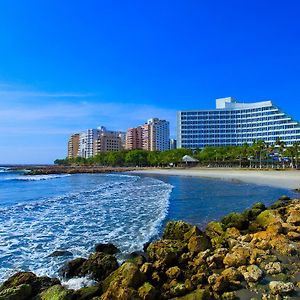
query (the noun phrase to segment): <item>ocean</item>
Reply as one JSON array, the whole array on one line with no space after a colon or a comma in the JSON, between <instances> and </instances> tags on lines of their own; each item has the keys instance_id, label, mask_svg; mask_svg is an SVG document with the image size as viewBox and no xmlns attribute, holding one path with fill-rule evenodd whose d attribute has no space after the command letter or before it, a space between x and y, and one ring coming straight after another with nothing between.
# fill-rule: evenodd
<instances>
[{"instance_id":1,"label":"ocean","mask_svg":"<svg viewBox=\"0 0 300 300\"><path fill-rule=\"evenodd\" d=\"M145 242L159 237L165 224L169 220L184 220L191 223L196 224L202 228L211 220L217 220L226 214L233 211L242 211L256 202L260 201L268 205L282 195L297 196L291 191L244 183L187 177L150 175L106 174L44 175L29 176L25 175L26 171L13 172L1 167L0 172L0 283L17 271L32 271L39 275L58 276L58 270L71 257L48 257L54 250L69 250L76 257L87 257L93 250L95 244L110 242L116 245L122 252L121 256L136 251L141 250Z\"/></svg>"}]
</instances>

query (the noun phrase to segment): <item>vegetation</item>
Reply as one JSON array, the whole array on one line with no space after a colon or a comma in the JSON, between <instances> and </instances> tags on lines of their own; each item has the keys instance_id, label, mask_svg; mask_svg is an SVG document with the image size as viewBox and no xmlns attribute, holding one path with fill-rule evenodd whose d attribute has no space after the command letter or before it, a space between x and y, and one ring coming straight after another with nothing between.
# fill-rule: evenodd
<instances>
[{"instance_id":1,"label":"vegetation","mask_svg":"<svg viewBox=\"0 0 300 300\"><path fill-rule=\"evenodd\" d=\"M260 140L254 141L252 145L245 144L241 146L209 147L194 150L188 149L177 149L160 152L156 151L151 152L142 150L127 150L115 152L106 152L87 159L80 157L72 159L57 159L54 163L60 165L70 165L74 164L81 165L120 166L137 166L144 167L148 166L157 167L170 166L168 165L177 166L182 164L182 158L185 154L191 156L199 160L199 165L222 167L264 168L288 168L286 167L298 168L298 164L300 147L300 143L295 143L289 147L282 141L279 138L274 145L272 145Z\"/></svg>"}]
</instances>

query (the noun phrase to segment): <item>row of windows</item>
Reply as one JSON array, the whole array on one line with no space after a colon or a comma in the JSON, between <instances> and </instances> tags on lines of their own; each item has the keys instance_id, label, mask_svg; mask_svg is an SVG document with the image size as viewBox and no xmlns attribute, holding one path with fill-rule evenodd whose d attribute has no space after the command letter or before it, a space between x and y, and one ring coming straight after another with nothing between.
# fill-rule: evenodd
<instances>
[{"instance_id":1,"label":"row of windows","mask_svg":"<svg viewBox=\"0 0 300 300\"><path fill-rule=\"evenodd\" d=\"M279 109L273 106L269 106L271 107L267 107L248 109L244 109L240 110L236 109L229 110L231 109L225 109L206 111L183 111L181 112L181 116L201 115L205 116L206 115L220 115L239 114L246 114L250 115L257 114L267 114L271 112L278 111Z\"/></svg>"}]
</instances>

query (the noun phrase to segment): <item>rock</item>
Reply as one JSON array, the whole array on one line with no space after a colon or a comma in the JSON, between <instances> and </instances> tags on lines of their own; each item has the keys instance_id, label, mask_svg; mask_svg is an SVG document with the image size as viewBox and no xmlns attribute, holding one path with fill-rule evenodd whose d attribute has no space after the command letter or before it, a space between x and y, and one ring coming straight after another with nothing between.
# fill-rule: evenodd
<instances>
[{"instance_id":1,"label":"rock","mask_svg":"<svg viewBox=\"0 0 300 300\"><path fill-rule=\"evenodd\" d=\"M79 276L81 265L87 260L83 258L77 258L75 259L70 261L64 264L65 265L61 267L59 271L60 275L68 279L77 276Z\"/></svg>"},{"instance_id":2,"label":"rock","mask_svg":"<svg viewBox=\"0 0 300 300\"><path fill-rule=\"evenodd\" d=\"M290 240L295 241L299 241L300 239L300 233L292 231L291 231L287 233L287 236Z\"/></svg>"},{"instance_id":3,"label":"rock","mask_svg":"<svg viewBox=\"0 0 300 300\"><path fill-rule=\"evenodd\" d=\"M174 298L171 300L212 300L213 298L209 291L205 289L198 289L194 291L193 292L181 297Z\"/></svg>"},{"instance_id":4,"label":"rock","mask_svg":"<svg viewBox=\"0 0 300 300\"><path fill-rule=\"evenodd\" d=\"M224 237L225 235L225 233L223 229L223 224L219 222L209 222L207 226L205 232L207 236L211 239L211 243L214 248L219 248L225 245L226 245L226 241Z\"/></svg>"},{"instance_id":5,"label":"rock","mask_svg":"<svg viewBox=\"0 0 300 300\"><path fill-rule=\"evenodd\" d=\"M101 252L97 252L92 254L91 254L87 260L81 265L80 270L78 276L83 276L90 275L91 278L97 281L100 281L104 279L119 267L117 260L113 255L108 254Z\"/></svg>"},{"instance_id":6,"label":"rock","mask_svg":"<svg viewBox=\"0 0 300 300\"><path fill-rule=\"evenodd\" d=\"M231 267L224 269L224 271L220 274L223 276L230 282L234 282L239 281L242 279L242 274L236 268Z\"/></svg>"},{"instance_id":7,"label":"rock","mask_svg":"<svg viewBox=\"0 0 300 300\"><path fill-rule=\"evenodd\" d=\"M108 244L103 243L99 243L97 244L96 244L95 248L95 252L102 252L107 254L111 254L112 255L120 252L120 251L116 246L111 243L106 243Z\"/></svg>"},{"instance_id":8,"label":"rock","mask_svg":"<svg viewBox=\"0 0 300 300\"><path fill-rule=\"evenodd\" d=\"M287 201L291 200L290 197L289 197L285 195L282 196L278 199L282 201Z\"/></svg>"},{"instance_id":9,"label":"rock","mask_svg":"<svg viewBox=\"0 0 300 300\"><path fill-rule=\"evenodd\" d=\"M0 293L0 300L28 300L31 298L32 294L32 289L30 285L28 284L23 284L16 286L5 289L3 289Z\"/></svg>"},{"instance_id":10,"label":"rock","mask_svg":"<svg viewBox=\"0 0 300 300\"><path fill-rule=\"evenodd\" d=\"M80 300L88 300L93 298L93 297L101 295L102 291L101 287L99 286L92 286L88 287L84 287L80 289L75 291L73 294L73 299Z\"/></svg>"},{"instance_id":11,"label":"rock","mask_svg":"<svg viewBox=\"0 0 300 300\"><path fill-rule=\"evenodd\" d=\"M101 252L97 252L90 255L88 259L78 258L71 261L67 263L60 269L60 273L66 278L70 278L78 276L81 277L88 275L93 279L97 281L101 281L118 268L118 263L115 257L112 255Z\"/></svg>"},{"instance_id":12,"label":"rock","mask_svg":"<svg viewBox=\"0 0 300 300\"><path fill-rule=\"evenodd\" d=\"M177 262L177 261L181 255L186 249L186 244L178 240L161 240L151 243L147 250L148 257L150 262L152 262L157 261L162 263L163 264L170 265Z\"/></svg>"},{"instance_id":13,"label":"rock","mask_svg":"<svg viewBox=\"0 0 300 300\"><path fill-rule=\"evenodd\" d=\"M175 286L171 287L170 291L170 295L173 297L176 297L184 295L186 292L186 288L184 284L185 283L177 283Z\"/></svg>"},{"instance_id":14,"label":"rock","mask_svg":"<svg viewBox=\"0 0 300 300\"><path fill-rule=\"evenodd\" d=\"M151 263L145 263L140 267L140 271L148 277L152 272L153 268Z\"/></svg>"},{"instance_id":15,"label":"rock","mask_svg":"<svg viewBox=\"0 0 300 300\"><path fill-rule=\"evenodd\" d=\"M202 251L204 251L212 247L209 239L204 235L200 235L202 236L193 236L189 239L188 246L188 250L192 253L198 253Z\"/></svg>"},{"instance_id":16,"label":"rock","mask_svg":"<svg viewBox=\"0 0 300 300\"><path fill-rule=\"evenodd\" d=\"M119 286L118 283L113 283L110 289L105 292L100 298L100 300L141 300L140 296L139 296L137 291L132 288ZM97 299L92 299L95 300Z\"/></svg>"},{"instance_id":17,"label":"rock","mask_svg":"<svg viewBox=\"0 0 300 300\"><path fill-rule=\"evenodd\" d=\"M246 216L242 214L238 213L230 213L221 220L223 221L221 221L225 229L232 227L234 227L240 230L243 230L248 228L249 222Z\"/></svg>"},{"instance_id":18,"label":"rock","mask_svg":"<svg viewBox=\"0 0 300 300\"><path fill-rule=\"evenodd\" d=\"M289 215L287 219L287 223L297 226L299 226L300 224L300 211L298 210L293 210L289 212Z\"/></svg>"},{"instance_id":19,"label":"rock","mask_svg":"<svg viewBox=\"0 0 300 300\"><path fill-rule=\"evenodd\" d=\"M273 210L265 210L257 216L256 221L258 224L265 228L270 225L272 224L279 223L283 223L283 221L280 215L277 211Z\"/></svg>"},{"instance_id":20,"label":"rock","mask_svg":"<svg viewBox=\"0 0 300 300\"><path fill-rule=\"evenodd\" d=\"M270 262L266 264L264 268L265 268L266 273L270 275L278 274L282 272L282 267L280 263L281 262Z\"/></svg>"},{"instance_id":21,"label":"rock","mask_svg":"<svg viewBox=\"0 0 300 300\"><path fill-rule=\"evenodd\" d=\"M147 261L147 259L144 252L138 251L134 252L132 252L129 257L130 257L127 261L133 262L134 263L140 267L141 266Z\"/></svg>"},{"instance_id":22,"label":"rock","mask_svg":"<svg viewBox=\"0 0 300 300\"><path fill-rule=\"evenodd\" d=\"M269 283L269 287L272 294L283 294L288 293L294 291L295 288L293 283L287 282L289 283L285 283L281 281L272 281Z\"/></svg>"},{"instance_id":23,"label":"rock","mask_svg":"<svg viewBox=\"0 0 300 300\"><path fill-rule=\"evenodd\" d=\"M246 265L250 256L250 250L249 248L241 247L235 247L231 249L231 252L227 253L223 261L224 264L229 267L236 267L244 265Z\"/></svg>"},{"instance_id":24,"label":"rock","mask_svg":"<svg viewBox=\"0 0 300 300\"><path fill-rule=\"evenodd\" d=\"M197 226L193 226L189 231L184 234L184 240L187 241L192 237L198 236L202 234L202 233L198 227Z\"/></svg>"},{"instance_id":25,"label":"rock","mask_svg":"<svg viewBox=\"0 0 300 300\"><path fill-rule=\"evenodd\" d=\"M46 289L61 282L57 279L53 279L45 276L41 277L37 277L34 273L30 272L18 272L5 281L0 288L0 292L6 289L13 288L22 285L28 285L31 287L31 291L33 296Z\"/></svg>"},{"instance_id":26,"label":"rock","mask_svg":"<svg viewBox=\"0 0 300 300\"><path fill-rule=\"evenodd\" d=\"M226 292L222 294L221 299L224 300L233 300L237 299L235 292Z\"/></svg>"},{"instance_id":27,"label":"rock","mask_svg":"<svg viewBox=\"0 0 300 300\"><path fill-rule=\"evenodd\" d=\"M154 286L149 283L150 282L145 282L138 290L139 297L143 300L154 300L156 299L157 291Z\"/></svg>"},{"instance_id":28,"label":"rock","mask_svg":"<svg viewBox=\"0 0 300 300\"><path fill-rule=\"evenodd\" d=\"M57 250L53 252L47 257L53 257L68 256L73 256L73 255L70 251L64 250Z\"/></svg>"},{"instance_id":29,"label":"rock","mask_svg":"<svg viewBox=\"0 0 300 300\"><path fill-rule=\"evenodd\" d=\"M260 280L263 275L263 271L257 266L255 265L251 265L246 268L246 272L242 273L247 283L248 282L256 282Z\"/></svg>"},{"instance_id":30,"label":"rock","mask_svg":"<svg viewBox=\"0 0 300 300\"><path fill-rule=\"evenodd\" d=\"M171 221L169 222L168 222L165 228L163 235L163 239L176 240L184 240L184 235L193 228L192 227L190 224L182 221Z\"/></svg>"},{"instance_id":31,"label":"rock","mask_svg":"<svg viewBox=\"0 0 300 300\"><path fill-rule=\"evenodd\" d=\"M71 300L72 298L72 293L70 290L66 290L65 288L60 285L54 285L40 294L40 299L43 300Z\"/></svg>"},{"instance_id":32,"label":"rock","mask_svg":"<svg viewBox=\"0 0 300 300\"><path fill-rule=\"evenodd\" d=\"M179 267L177 266L169 268L166 272L167 277L171 279L175 279L179 277L181 273L181 271Z\"/></svg>"},{"instance_id":33,"label":"rock","mask_svg":"<svg viewBox=\"0 0 300 300\"><path fill-rule=\"evenodd\" d=\"M112 273L106 278L104 280L102 285L103 287L103 291L105 291L111 287L111 285L115 284L118 288L125 287L136 288L138 287L146 281L146 277L145 274L140 271L137 265L131 262L125 262L124 264L120 266L117 270Z\"/></svg>"}]
</instances>

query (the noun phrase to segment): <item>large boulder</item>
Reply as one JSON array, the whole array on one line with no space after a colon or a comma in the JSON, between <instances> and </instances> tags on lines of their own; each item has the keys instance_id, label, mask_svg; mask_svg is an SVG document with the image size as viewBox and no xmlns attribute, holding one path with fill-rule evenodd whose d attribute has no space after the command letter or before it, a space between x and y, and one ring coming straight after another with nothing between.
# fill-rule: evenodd
<instances>
[{"instance_id":1,"label":"large boulder","mask_svg":"<svg viewBox=\"0 0 300 300\"><path fill-rule=\"evenodd\" d=\"M28 284L23 284L16 286L5 289L3 289L0 293L0 300L28 300L31 298L32 294L32 289L30 285Z\"/></svg>"},{"instance_id":2,"label":"large boulder","mask_svg":"<svg viewBox=\"0 0 300 300\"><path fill-rule=\"evenodd\" d=\"M299 226L300 224L300 210L291 210L289 213L289 215L287 219L287 223L297 226Z\"/></svg>"},{"instance_id":3,"label":"large boulder","mask_svg":"<svg viewBox=\"0 0 300 300\"><path fill-rule=\"evenodd\" d=\"M249 222L246 216L242 214L238 213L231 213L229 214L223 218L221 222L222 222L224 228L226 229L232 227L234 227L240 230L243 230L248 228Z\"/></svg>"},{"instance_id":4,"label":"large boulder","mask_svg":"<svg viewBox=\"0 0 300 300\"><path fill-rule=\"evenodd\" d=\"M272 294L284 294L292 292L295 288L294 284L289 282L287 283L280 281L272 281L269 283L269 287Z\"/></svg>"},{"instance_id":5,"label":"large boulder","mask_svg":"<svg viewBox=\"0 0 300 300\"><path fill-rule=\"evenodd\" d=\"M222 223L213 221L213 222L208 223L208 224L205 231L206 235L210 238L211 243L214 248L218 248L222 247L226 245L225 234L224 228Z\"/></svg>"},{"instance_id":6,"label":"large boulder","mask_svg":"<svg viewBox=\"0 0 300 300\"><path fill-rule=\"evenodd\" d=\"M87 260L83 263L80 269L79 276L84 276L88 275L93 279L97 281L101 281L118 268L118 264L117 260L113 255L107 254L101 252L97 253L98 252L91 254Z\"/></svg>"},{"instance_id":7,"label":"large boulder","mask_svg":"<svg viewBox=\"0 0 300 300\"><path fill-rule=\"evenodd\" d=\"M68 279L74 277L79 276L81 265L87 260L83 258L76 258L64 264L65 265L61 267L59 271L60 275Z\"/></svg>"},{"instance_id":8,"label":"large boulder","mask_svg":"<svg viewBox=\"0 0 300 300\"><path fill-rule=\"evenodd\" d=\"M71 291L66 289L60 285L54 285L40 294L39 297L40 300L72 300L72 293Z\"/></svg>"},{"instance_id":9,"label":"large boulder","mask_svg":"<svg viewBox=\"0 0 300 300\"><path fill-rule=\"evenodd\" d=\"M188 246L188 250L192 253L198 253L202 251L204 251L210 248L211 248L211 243L209 239L206 235L202 234L198 236L193 236L189 239Z\"/></svg>"},{"instance_id":10,"label":"large boulder","mask_svg":"<svg viewBox=\"0 0 300 300\"><path fill-rule=\"evenodd\" d=\"M154 286L149 283L150 282L145 282L138 290L139 297L143 300L155 300L157 295L157 291Z\"/></svg>"},{"instance_id":11,"label":"large boulder","mask_svg":"<svg viewBox=\"0 0 300 300\"><path fill-rule=\"evenodd\" d=\"M108 244L103 243L100 243L96 244L95 248L95 252L102 252L107 254L111 254L112 255L117 253L121 251L116 247L116 246L111 243L106 243Z\"/></svg>"},{"instance_id":12,"label":"large boulder","mask_svg":"<svg viewBox=\"0 0 300 300\"><path fill-rule=\"evenodd\" d=\"M94 286L84 287L77 290L73 293L73 299L80 300L88 300L93 298L94 297L102 294L102 290L101 286L98 285Z\"/></svg>"},{"instance_id":13,"label":"large boulder","mask_svg":"<svg viewBox=\"0 0 300 300\"><path fill-rule=\"evenodd\" d=\"M269 225L279 223L283 223L283 221L280 214L277 211L273 210L265 210L257 216L256 221L256 222L264 228L268 227Z\"/></svg>"},{"instance_id":14,"label":"large boulder","mask_svg":"<svg viewBox=\"0 0 300 300\"><path fill-rule=\"evenodd\" d=\"M54 257L69 256L73 256L73 255L70 251L64 250L57 250L53 252L47 257Z\"/></svg>"},{"instance_id":15,"label":"large boulder","mask_svg":"<svg viewBox=\"0 0 300 300\"><path fill-rule=\"evenodd\" d=\"M161 240L151 243L147 250L148 257L150 262L161 262L162 264L171 265L177 262L177 261L183 252L184 253L187 247L187 246L184 242L177 240Z\"/></svg>"},{"instance_id":16,"label":"large boulder","mask_svg":"<svg viewBox=\"0 0 300 300\"><path fill-rule=\"evenodd\" d=\"M232 248L230 252L226 254L226 255L223 261L224 265L225 265L228 267L238 267L244 265L246 265L250 257L250 249L246 247L239 246L237 247Z\"/></svg>"},{"instance_id":17,"label":"large boulder","mask_svg":"<svg viewBox=\"0 0 300 300\"><path fill-rule=\"evenodd\" d=\"M247 283L248 282L256 282L260 280L261 279L263 275L263 271L256 265L249 265L251 266L247 266L246 271L242 273Z\"/></svg>"},{"instance_id":18,"label":"large boulder","mask_svg":"<svg viewBox=\"0 0 300 300\"><path fill-rule=\"evenodd\" d=\"M189 224L183 221L172 221L168 222L165 228L163 235L163 239L176 240L184 240L184 235L192 229L192 226Z\"/></svg>"},{"instance_id":19,"label":"large boulder","mask_svg":"<svg viewBox=\"0 0 300 300\"><path fill-rule=\"evenodd\" d=\"M118 268L118 263L116 258L112 255L101 252L97 252L90 255L88 259L78 258L71 261L67 263L61 268L60 273L66 278L71 278L76 276L81 277L88 275L93 279L97 281L100 281L106 278L110 274Z\"/></svg>"},{"instance_id":20,"label":"large boulder","mask_svg":"<svg viewBox=\"0 0 300 300\"><path fill-rule=\"evenodd\" d=\"M18 272L12 276L2 284L0 288L0 292L10 288L14 288L19 286L22 285L29 285L31 289L31 293L33 296L46 289L61 282L57 279L51 278L45 276L41 277L37 277L34 273L30 272Z\"/></svg>"},{"instance_id":21,"label":"large boulder","mask_svg":"<svg viewBox=\"0 0 300 300\"><path fill-rule=\"evenodd\" d=\"M137 288L146 281L146 277L145 274L140 271L138 266L135 264L131 262L125 262L125 263L112 273L106 278L104 280L102 284L103 291L110 289L112 285L119 287L119 288L124 287Z\"/></svg>"}]
</instances>

